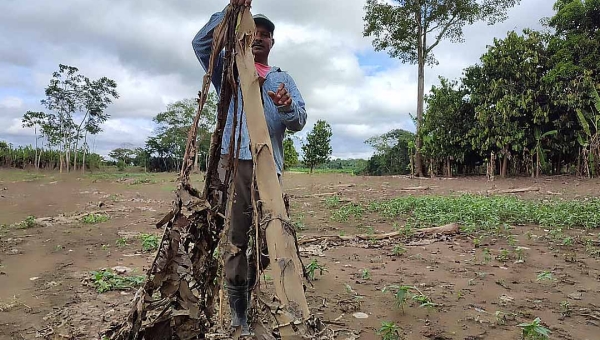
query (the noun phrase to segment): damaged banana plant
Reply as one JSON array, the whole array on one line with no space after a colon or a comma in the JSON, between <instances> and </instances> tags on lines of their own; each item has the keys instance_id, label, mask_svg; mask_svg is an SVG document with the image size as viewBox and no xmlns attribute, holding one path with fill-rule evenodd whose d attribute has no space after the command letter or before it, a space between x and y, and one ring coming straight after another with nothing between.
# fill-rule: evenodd
<instances>
[{"instance_id":1,"label":"damaged banana plant","mask_svg":"<svg viewBox=\"0 0 600 340\"><path fill-rule=\"evenodd\" d=\"M202 338L215 326L214 317L220 286L220 259L216 253L226 224L226 198L230 194L229 190L235 163L231 162L226 169L224 182L219 178L218 169L221 152L221 143L229 106L236 87L233 71L236 18L241 9L230 8L223 23L214 31L213 51L198 102L198 110L188 136L187 143L172 210L156 225L158 229L166 225L160 245L152 265L148 271L145 283L137 292L133 300L131 309L125 321L113 327L103 335L116 340L135 339L183 339ZM225 48L225 68L222 76L224 85L219 98L216 128L212 136L204 188L202 194L191 185L190 180L196 149L197 125L209 91L210 81L218 53Z\"/></svg>"},{"instance_id":2,"label":"damaged banana plant","mask_svg":"<svg viewBox=\"0 0 600 340\"><path fill-rule=\"evenodd\" d=\"M160 245L144 284L136 293L129 313L124 321L114 325L102 335L114 340L155 339L188 339L205 338L216 326L215 317L221 284L222 263L217 251L226 241L228 218L227 198L233 196L232 180L237 170L236 157L226 165L224 178L219 176L218 169L221 156L221 141L231 99L237 102L240 86L254 161L255 196L261 197L254 201L256 239L260 241L265 235L274 275L275 297L258 297L261 305L271 316L261 338L270 339L276 334L284 339L319 339L324 330L318 320L310 313L303 289L304 268L300 259L296 238L288 219L281 188L277 179L271 144L262 106L259 81L254 66L251 44L255 28L249 8L229 6L224 19L214 32L212 53L198 101L198 110L189 134L172 210L157 224L157 228L165 227ZM216 127L212 137L203 192L196 190L190 182L196 148L197 125L206 100L216 59L225 48L224 64ZM232 141L237 135L233 133L231 147L240 144ZM234 118L233 132L239 123Z\"/></svg>"}]
</instances>

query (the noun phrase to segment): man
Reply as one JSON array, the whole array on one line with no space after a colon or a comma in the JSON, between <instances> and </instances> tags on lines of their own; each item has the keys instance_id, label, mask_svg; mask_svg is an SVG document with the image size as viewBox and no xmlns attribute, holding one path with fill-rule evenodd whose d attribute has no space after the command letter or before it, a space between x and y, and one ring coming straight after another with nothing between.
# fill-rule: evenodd
<instances>
[{"instance_id":1,"label":"man","mask_svg":"<svg viewBox=\"0 0 600 340\"><path fill-rule=\"evenodd\" d=\"M241 144L237 176L233 181L235 186L235 193L232 211L229 241L239 249L232 251L225 251L224 258L225 274L232 317L232 326L242 328L242 335L250 335L247 319L247 310L249 298L249 290L254 286L256 275L256 266L247 258L248 242L248 233L252 223L252 212L250 192L252 181L252 157L245 115L242 116L242 100L238 104L238 123L241 117ZM299 131L305 126L307 114L305 108L305 103L291 76L279 68L269 64L269 54L275 42L274 38L275 24L264 15L259 14L254 16L256 32L252 47L257 72L261 81L261 92L265 116L270 135L278 177L283 173L283 141L286 130ZM203 68L207 71L212 50L212 38L214 30L223 19L226 9L213 14L207 24L197 33L192 42L194 51ZM234 115L234 101L230 105L222 141L220 175L223 179L225 165L229 158L236 155L228 155ZM212 81L217 93L221 90L224 51L220 51L219 57L215 64ZM230 0L230 4L236 6L251 6L252 0ZM267 256L261 256L261 267L265 268L269 262ZM237 147L237 134L239 130L235 129L235 145ZM241 89L238 94L242 98Z\"/></svg>"}]
</instances>

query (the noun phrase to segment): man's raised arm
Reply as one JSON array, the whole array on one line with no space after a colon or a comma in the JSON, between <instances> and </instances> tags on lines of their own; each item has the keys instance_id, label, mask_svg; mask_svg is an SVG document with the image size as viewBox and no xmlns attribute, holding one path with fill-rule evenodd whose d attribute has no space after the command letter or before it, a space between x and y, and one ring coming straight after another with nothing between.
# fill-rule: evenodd
<instances>
[{"instance_id":1,"label":"man's raised arm","mask_svg":"<svg viewBox=\"0 0 600 340\"><path fill-rule=\"evenodd\" d=\"M197 58L206 72L208 71L210 56L212 52L213 34L215 29L222 21L225 15L226 8L225 10L213 14L208 22L201 28L192 41L192 45ZM223 61L224 51L221 50L215 63L215 68L212 75L212 82L215 87L215 89L219 94L221 86L221 78L223 70Z\"/></svg>"}]
</instances>

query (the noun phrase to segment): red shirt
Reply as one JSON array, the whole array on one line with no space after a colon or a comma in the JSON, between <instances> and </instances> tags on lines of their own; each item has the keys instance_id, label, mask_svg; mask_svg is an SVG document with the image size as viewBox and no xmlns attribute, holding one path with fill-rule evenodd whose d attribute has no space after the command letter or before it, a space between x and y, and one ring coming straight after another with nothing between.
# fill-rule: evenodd
<instances>
[{"instance_id":1,"label":"red shirt","mask_svg":"<svg viewBox=\"0 0 600 340\"><path fill-rule=\"evenodd\" d=\"M259 76L263 78L266 78L267 73L270 71L270 66L265 65L261 63L255 62L256 69Z\"/></svg>"}]
</instances>

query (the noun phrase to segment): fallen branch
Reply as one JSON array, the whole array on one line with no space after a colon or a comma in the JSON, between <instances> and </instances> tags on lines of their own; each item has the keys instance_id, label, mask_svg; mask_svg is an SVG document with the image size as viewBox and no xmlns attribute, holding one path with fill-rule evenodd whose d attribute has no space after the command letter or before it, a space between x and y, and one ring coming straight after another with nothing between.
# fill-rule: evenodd
<instances>
[{"instance_id":1,"label":"fallen branch","mask_svg":"<svg viewBox=\"0 0 600 340\"><path fill-rule=\"evenodd\" d=\"M416 187L409 187L401 189L399 190L402 191L421 191L430 190L430 187L426 186L418 186Z\"/></svg>"},{"instance_id":2,"label":"fallen branch","mask_svg":"<svg viewBox=\"0 0 600 340\"><path fill-rule=\"evenodd\" d=\"M396 231L394 232L379 234L369 234L347 235L342 236L340 235L330 235L311 237L298 240L298 243L301 245L324 241L325 240L341 241L362 240L379 240L395 238L406 235L405 231ZM451 223L443 226L437 227L418 229L415 232L414 237L423 237L433 235L454 235L459 233L460 229L459 225L455 223Z\"/></svg>"},{"instance_id":3,"label":"fallen branch","mask_svg":"<svg viewBox=\"0 0 600 340\"><path fill-rule=\"evenodd\" d=\"M541 189L538 187L525 187L525 188L505 189L501 190L499 189L489 190L486 192L491 193L501 193L499 194L508 193L520 193L527 192L538 191Z\"/></svg>"}]
</instances>

